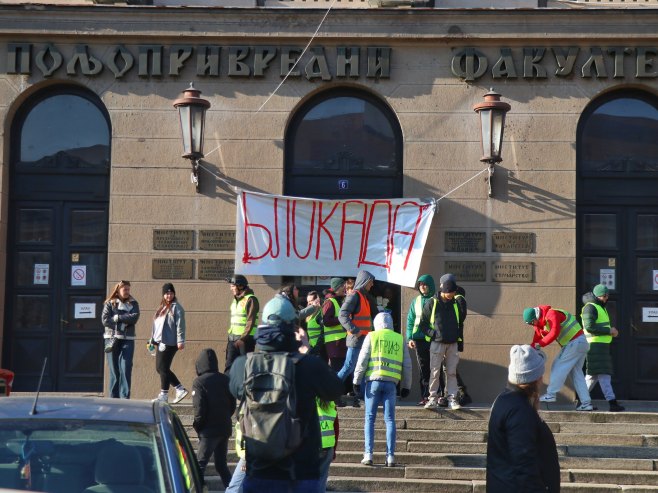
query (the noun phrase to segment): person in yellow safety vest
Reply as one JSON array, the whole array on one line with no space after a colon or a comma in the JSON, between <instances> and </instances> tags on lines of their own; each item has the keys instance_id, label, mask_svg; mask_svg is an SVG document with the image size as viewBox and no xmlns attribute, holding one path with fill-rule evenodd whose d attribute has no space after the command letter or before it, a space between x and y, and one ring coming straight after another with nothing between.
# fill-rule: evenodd
<instances>
[{"instance_id":1,"label":"person in yellow safety vest","mask_svg":"<svg viewBox=\"0 0 658 493\"><path fill-rule=\"evenodd\" d=\"M417 281L416 286L420 294L414 298L410 305L407 316L406 337L408 343L408 347L415 350L419 369L420 383L421 399L418 405L423 406L429 401L430 357L430 338L420 330L420 324L423 306L425 302L432 299L436 291L435 282L431 275L426 274L420 276Z\"/></svg>"},{"instance_id":2,"label":"person in yellow safety vest","mask_svg":"<svg viewBox=\"0 0 658 493\"><path fill-rule=\"evenodd\" d=\"M237 274L228 280L233 298L230 307L230 325L228 331L228 338L226 350L225 365L224 373L228 374L232 365L234 360L239 356L254 351L255 345L255 337L258 324L259 306L259 302L252 289L248 286L248 282L245 276Z\"/></svg>"},{"instance_id":3,"label":"person in yellow safety vest","mask_svg":"<svg viewBox=\"0 0 658 493\"><path fill-rule=\"evenodd\" d=\"M335 453L339 431L339 423L336 406L333 401L324 401L316 396L316 403L318 416L320 424L322 447L321 453L323 460L321 466L320 487L320 491L325 491L329 473L330 464L335 458Z\"/></svg>"},{"instance_id":4,"label":"person in yellow safety vest","mask_svg":"<svg viewBox=\"0 0 658 493\"><path fill-rule=\"evenodd\" d=\"M403 399L408 396L411 384L412 368L407 346L402 335L394 331L393 319L389 313L381 312L373 319L374 330L366 336L359 354L353 381L356 391L359 392L361 384L365 381L365 424L364 429L365 441L363 465L373 465L374 427L378 405L383 405L386 428L386 466L393 467L395 463L396 429L395 420L396 388L399 382L401 389L400 395Z\"/></svg>"},{"instance_id":5,"label":"person in yellow safety vest","mask_svg":"<svg viewBox=\"0 0 658 493\"><path fill-rule=\"evenodd\" d=\"M532 308L525 308L523 314L524 322L534 328L534 335L531 345L537 349L545 347L556 340L562 348L553 362L551 369L550 382L545 394L539 398L540 402L551 403L557 400L556 395L564 385L567 377L571 377L580 402L576 409L580 411L592 411L593 407L583 371L583 367L589 346L581 327L574 315L564 310L557 309L547 305L543 305Z\"/></svg>"},{"instance_id":6,"label":"person in yellow safety vest","mask_svg":"<svg viewBox=\"0 0 658 493\"><path fill-rule=\"evenodd\" d=\"M306 332L310 349L309 354L319 355L327 363L327 359L324 350L324 342L322 318L322 308L320 296L317 291L311 291L306 295L307 307L300 311L300 319L302 326Z\"/></svg>"},{"instance_id":7,"label":"person in yellow safety vest","mask_svg":"<svg viewBox=\"0 0 658 493\"><path fill-rule=\"evenodd\" d=\"M240 420L238 419L235 424L234 432L235 434L235 452L239 459L239 460L235 468L229 485L225 491L225 493L242 493L242 486L246 473L245 451L240 424Z\"/></svg>"},{"instance_id":8,"label":"person in yellow safety vest","mask_svg":"<svg viewBox=\"0 0 658 493\"><path fill-rule=\"evenodd\" d=\"M429 394L429 399L424 409L437 409L439 405L439 393L441 368L445 360L445 369L447 384L448 404L451 410L460 410L461 406L456 398L458 389L456 375L459 358L458 345L463 339L463 326L460 322L460 310L455 298L457 287L455 282L448 280L441 285L440 292L436 294L432 301L424 304L419 328L432 339L430 347L430 356L431 376Z\"/></svg>"},{"instance_id":9,"label":"person in yellow safety vest","mask_svg":"<svg viewBox=\"0 0 658 493\"><path fill-rule=\"evenodd\" d=\"M345 299L341 307L339 317L340 322L347 333L346 343L347 351L344 364L337 374L340 379L345 382L354 371L365 336L372 330L374 317L378 314L377 304L370 292L374 284L375 278L369 271L361 270L357 275L353 291ZM359 394L355 392L353 407L359 407Z\"/></svg>"},{"instance_id":10,"label":"person in yellow safety vest","mask_svg":"<svg viewBox=\"0 0 658 493\"><path fill-rule=\"evenodd\" d=\"M616 328L611 326L611 322L606 307L609 295L608 289L605 285L599 284L594 287L592 291L583 295L582 300L584 304L581 314L582 322L585 333L590 345L586 360L587 366L586 384L590 391L598 381L605 398L609 404L610 412L623 412L625 408L618 403L611 383L611 377L613 369L610 347L613 338L618 336L619 332Z\"/></svg>"}]
</instances>

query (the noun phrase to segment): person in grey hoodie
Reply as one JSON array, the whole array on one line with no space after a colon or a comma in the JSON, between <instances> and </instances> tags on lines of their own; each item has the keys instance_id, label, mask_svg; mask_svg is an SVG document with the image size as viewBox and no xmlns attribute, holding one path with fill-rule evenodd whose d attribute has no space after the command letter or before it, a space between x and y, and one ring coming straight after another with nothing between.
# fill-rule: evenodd
<instances>
[{"instance_id":1,"label":"person in grey hoodie","mask_svg":"<svg viewBox=\"0 0 658 493\"><path fill-rule=\"evenodd\" d=\"M353 291L346 297L340 309L339 318L340 323L347 332L346 344L347 350L345 361L343 366L337 375L343 382L354 372L361 348L366 335L373 330L373 319L378 314L377 303L370 293L375 278L369 271L361 270L357 275ZM355 395L354 406L359 407L358 396Z\"/></svg>"},{"instance_id":2,"label":"person in grey hoodie","mask_svg":"<svg viewBox=\"0 0 658 493\"><path fill-rule=\"evenodd\" d=\"M231 475L227 465L227 456L228 444L232 431L232 422L231 418L236 408L236 400L230 392L228 376L219 372L219 368L217 356L214 350L209 347L201 351L195 363L197 377L193 382L192 392L194 413L193 426L198 435L199 441L199 446L197 454L199 466L203 476L211 455L213 455L215 467L226 489L230 483Z\"/></svg>"},{"instance_id":3,"label":"person in grey hoodie","mask_svg":"<svg viewBox=\"0 0 658 493\"><path fill-rule=\"evenodd\" d=\"M365 450L362 465L373 465L374 431L374 426L378 405L382 403L386 428L386 467L392 467L396 464L394 460L396 436L395 416L396 388L399 382L401 390L400 395L403 399L408 396L412 377L412 369L408 350L402 335L394 331L393 319L388 312L380 312L374 319L374 331L367 334L364 339L354 374L354 382L356 392L365 381L365 402L366 406L364 431L365 437Z\"/></svg>"}]
</instances>

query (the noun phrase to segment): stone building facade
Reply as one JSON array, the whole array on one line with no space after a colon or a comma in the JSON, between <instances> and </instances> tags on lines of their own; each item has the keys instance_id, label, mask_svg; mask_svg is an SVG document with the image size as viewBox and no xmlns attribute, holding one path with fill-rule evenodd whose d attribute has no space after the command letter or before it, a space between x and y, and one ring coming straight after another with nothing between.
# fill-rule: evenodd
<instances>
[{"instance_id":1,"label":"stone building facade","mask_svg":"<svg viewBox=\"0 0 658 493\"><path fill-rule=\"evenodd\" d=\"M603 280L611 287L612 312L621 334L614 346L619 398L657 399L655 356L658 342L658 167L655 160L658 128L657 2L515 2L456 6L438 1L399 6L371 2L208 2L186 7L170 4L133 5L74 2L46 5L0 3L0 111L2 115L0 233L2 363L16 371L18 390L33 390L47 355L46 390L100 392L104 382L99 319L102 299L118 280L128 279L142 309L133 377L133 396L154 397L158 387L154 364L144 347L163 282L173 282L187 314L187 347L175 360L174 369L188 386L194 376L194 360L200 349L211 346L223 356L231 297L223 277L232 271L236 202L233 187L276 194L338 196L337 178L351 178L354 196L436 197L439 205L426 246L420 273L456 272L470 305L460 371L476 402L490 402L504 383L510 344L530 342L532 335L520 318L523 307L548 304L578 313L581 294ZM199 194L190 182L190 163L180 157L182 146L177 112L171 105L192 80L209 102ZM473 108L492 87L513 107L507 116L501 164L496 165L489 197L486 166L480 162L479 123ZM348 147L345 134L372 130L384 126L392 143L377 165L370 157L381 150ZM263 305L286 279L309 289L322 286L320 280L301 279L291 272L289 278L262 276L248 279ZM391 287L397 320L404 320L415 291Z\"/></svg>"}]
</instances>

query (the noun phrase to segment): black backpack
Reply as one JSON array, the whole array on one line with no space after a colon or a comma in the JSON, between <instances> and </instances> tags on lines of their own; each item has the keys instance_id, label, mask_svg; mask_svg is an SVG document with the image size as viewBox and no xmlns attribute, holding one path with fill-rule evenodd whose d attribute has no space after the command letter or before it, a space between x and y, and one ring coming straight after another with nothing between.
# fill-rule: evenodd
<instances>
[{"instance_id":1,"label":"black backpack","mask_svg":"<svg viewBox=\"0 0 658 493\"><path fill-rule=\"evenodd\" d=\"M290 456L302 443L302 426L296 412L295 366L304 355L299 353L273 352L253 352L246 355L245 374L243 386L243 394L240 406L242 415L240 425L245 448L249 457L258 459L252 466L262 464L267 467Z\"/></svg>"}]
</instances>

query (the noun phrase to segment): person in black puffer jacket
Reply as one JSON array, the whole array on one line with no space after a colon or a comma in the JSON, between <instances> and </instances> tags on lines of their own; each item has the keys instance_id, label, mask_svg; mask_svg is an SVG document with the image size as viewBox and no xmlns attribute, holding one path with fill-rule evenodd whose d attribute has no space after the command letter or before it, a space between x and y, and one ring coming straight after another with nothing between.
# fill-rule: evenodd
<instances>
[{"instance_id":1,"label":"person in black puffer jacket","mask_svg":"<svg viewBox=\"0 0 658 493\"><path fill-rule=\"evenodd\" d=\"M560 493L560 469L555 441L552 433L537 411L539 404L539 389L544 371L546 355L529 345L516 345L511 348L508 381L508 388L496 398L491 411L488 429L486 477L486 493Z\"/></svg>"},{"instance_id":2,"label":"person in black puffer jacket","mask_svg":"<svg viewBox=\"0 0 658 493\"><path fill-rule=\"evenodd\" d=\"M202 350L196 361L196 371L197 377L193 383L193 402L194 412L193 427L197 433L199 438L198 463L203 474L208 463L210 456L214 455L215 467L220 476L225 487L231 482L231 474L227 466L227 456L228 444L232 431L232 422L231 418L236 408L236 401L229 389L229 377L219 372L218 360L214 349L207 348Z\"/></svg>"}]
</instances>

